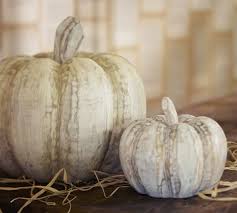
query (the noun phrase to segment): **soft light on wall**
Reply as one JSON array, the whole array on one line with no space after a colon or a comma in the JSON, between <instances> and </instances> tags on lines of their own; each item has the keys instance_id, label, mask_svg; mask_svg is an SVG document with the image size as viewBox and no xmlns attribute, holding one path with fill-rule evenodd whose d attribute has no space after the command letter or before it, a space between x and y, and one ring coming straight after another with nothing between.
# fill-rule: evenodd
<instances>
[{"instance_id":1,"label":"soft light on wall","mask_svg":"<svg viewBox=\"0 0 237 213\"><path fill-rule=\"evenodd\" d=\"M148 98L155 99L167 95L174 99L178 107L202 100L231 93L236 88L237 72L237 67L235 62L237 58L237 25L233 22L237 17L237 5L235 0L219 0L102 0L0 0L0 58L17 54L31 54L41 51L52 51L55 28L62 19L69 15L73 15L79 17L84 27L85 37L81 51L113 51L129 59L137 68L144 81Z\"/></svg>"}]
</instances>

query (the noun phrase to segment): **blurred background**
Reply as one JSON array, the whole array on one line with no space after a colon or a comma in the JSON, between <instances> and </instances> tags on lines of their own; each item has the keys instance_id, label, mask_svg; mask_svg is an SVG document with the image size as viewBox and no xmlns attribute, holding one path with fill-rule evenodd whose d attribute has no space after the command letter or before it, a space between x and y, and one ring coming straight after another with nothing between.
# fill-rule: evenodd
<instances>
[{"instance_id":1,"label":"blurred background","mask_svg":"<svg viewBox=\"0 0 237 213\"><path fill-rule=\"evenodd\" d=\"M138 72L143 79L149 103L159 103L160 98L165 95L170 96L175 102L178 108L209 99L233 93L237 87L237 23L237 0L232 0L0 0L0 58L17 54L32 54L42 51L52 51L54 43L54 34L58 23L67 16L71 15L79 17L84 28L85 38L80 50L87 51L102 52L106 51L115 52L129 59L137 68Z\"/></svg>"}]
</instances>

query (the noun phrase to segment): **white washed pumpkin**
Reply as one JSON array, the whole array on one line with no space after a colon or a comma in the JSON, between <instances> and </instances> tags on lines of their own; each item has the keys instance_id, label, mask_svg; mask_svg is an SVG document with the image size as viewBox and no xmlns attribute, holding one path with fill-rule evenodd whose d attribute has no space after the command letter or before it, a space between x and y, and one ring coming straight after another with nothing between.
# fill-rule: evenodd
<instances>
[{"instance_id":1,"label":"white washed pumpkin","mask_svg":"<svg viewBox=\"0 0 237 213\"><path fill-rule=\"evenodd\" d=\"M114 167L119 166L118 144L123 126L135 119L146 117L146 103L143 85L134 68L127 60L117 55L106 53L97 54L89 53L76 53L83 37L82 30L79 22L72 17L68 17L59 26L56 33L54 53L44 53L33 56L19 56L7 58L0 62L0 170L11 176L26 175L40 181L46 181L61 168L65 168L71 181L88 180L93 176L92 170L97 169L113 172Z\"/></svg>"},{"instance_id":2,"label":"white washed pumpkin","mask_svg":"<svg viewBox=\"0 0 237 213\"><path fill-rule=\"evenodd\" d=\"M153 118L149 118L132 122L124 132L121 139L120 146L120 159L123 171L127 179L137 192L155 197L172 198L183 198L192 196L203 190L210 188L219 181L223 173L227 154L227 143L225 135L221 127L213 120L205 116L196 117L189 115L181 115L178 117L174 106L172 102L169 98L165 97L162 101L162 109L165 115L159 115Z\"/></svg>"}]
</instances>

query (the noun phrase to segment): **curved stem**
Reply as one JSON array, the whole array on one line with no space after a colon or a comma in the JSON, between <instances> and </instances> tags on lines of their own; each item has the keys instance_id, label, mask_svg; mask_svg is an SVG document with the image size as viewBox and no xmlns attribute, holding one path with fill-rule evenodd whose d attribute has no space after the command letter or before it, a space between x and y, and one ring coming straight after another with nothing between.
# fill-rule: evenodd
<instances>
[{"instance_id":1,"label":"curved stem","mask_svg":"<svg viewBox=\"0 0 237 213\"><path fill-rule=\"evenodd\" d=\"M161 102L162 109L166 118L168 125L170 125L177 124L178 122L178 116L174 105L171 99L167 97L164 97L162 100L162 104Z\"/></svg>"},{"instance_id":2,"label":"curved stem","mask_svg":"<svg viewBox=\"0 0 237 213\"><path fill-rule=\"evenodd\" d=\"M55 38L54 48L53 59L59 63L61 64L70 59L75 55L84 37L83 35L83 31L79 21L74 17L69 16L61 22L57 28Z\"/></svg>"}]
</instances>

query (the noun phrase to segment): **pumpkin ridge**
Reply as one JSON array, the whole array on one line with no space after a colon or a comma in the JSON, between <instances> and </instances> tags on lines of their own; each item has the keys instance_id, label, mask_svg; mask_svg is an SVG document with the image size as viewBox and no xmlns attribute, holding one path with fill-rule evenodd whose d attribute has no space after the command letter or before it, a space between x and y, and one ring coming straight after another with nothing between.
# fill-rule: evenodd
<instances>
[{"instance_id":1,"label":"pumpkin ridge","mask_svg":"<svg viewBox=\"0 0 237 213\"><path fill-rule=\"evenodd\" d=\"M203 158L205 161L203 169L203 173L202 178L199 189L199 191L202 190L206 189L206 187L211 180L212 175L215 168L212 168L211 163L211 161L207 161L208 157L211 153L209 153L209 150L211 150L212 142L211 144L210 137L211 133L207 125L196 117L195 118L189 121L188 124L194 128L197 132L201 139L203 147Z\"/></svg>"},{"instance_id":2,"label":"pumpkin ridge","mask_svg":"<svg viewBox=\"0 0 237 213\"><path fill-rule=\"evenodd\" d=\"M126 164L130 165L132 171L131 174L131 178L133 179L134 183L132 181L131 184L135 186L136 189L140 191L140 193L146 194L145 193L146 191L144 186L142 184L140 180L139 182L138 172L135 167L135 159L134 155L135 151L134 152L137 143L135 137L134 138L133 136L131 141L129 141L129 145L132 147L128 150L132 153L129 153L134 157L129 158L129 160ZM127 134L128 139L130 135L131 136L132 133L134 136L141 135L141 128L145 125L140 121L139 121L134 125L129 127L130 129L130 131L128 135ZM130 178L127 179L130 181ZM123 153L119 154L121 155ZM121 148L120 151L121 152Z\"/></svg>"},{"instance_id":3,"label":"pumpkin ridge","mask_svg":"<svg viewBox=\"0 0 237 213\"><path fill-rule=\"evenodd\" d=\"M46 165L49 169L50 176L53 176L58 170L58 166L57 166L59 161L58 158L58 151L57 130L57 126L58 118L57 120L58 112L58 100L59 96L58 91L58 87L57 82L59 78L59 74L58 69L61 69L60 68L59 64L57 64L49 58L40 58L40 62L38 58L34 59L38 62L45 63L46 61L50 64L51 64L49 71L51 73L48 77L48 81L51 86L51 89L55 92L51 92L50 95L52 101L52 105L46 106L45 113L43 117L45 119L47 119L48 129L47 139L45 139L44 144L45 148L46 146L46 151L42 155L42 160ZM54 122L57 125L53 126ZM52 115L55 113L57 115ZM55 98L56 96L56 100L55 102Z\"/></svg>"},{"instance_id":4,"label":"pumpkin ridge","mask_svg":"<svg viewBox=\"0 0 237 213\"><path fill-rule=\"evenodd\" d=\"M227 146L226 142L224 147L223 141L226 141L226 136L225 136L223 131L219 125L216 121L204 116L199 116L198 119L199 119L207 126L210 133L209 137L212 142L211 144L211 148L214 152L217 151L216 148L221 146L222 144L222 149L225 150L226 155L222 157L224 157L224 159L222 161L222 167L221 164L217 163L217 160L216 155L214 155L212 154L211 162L215 162L216 165L212 167L212 171L211 182L213 183L213 187L215 185L217 181L221 178L222 173L216 172L218 171L214 168L217 167L221 167L224 169L227 156ZM220 134L216 136L224 140L219 142L218 143L219 146L215 146L217 145L216 139L213 139L213 129L214 127L214 129L218 128L218 134ZM219 173L221 175L218 177L215 175ZM213 123L215 126L213 127Z\"/></svg>"},{"instance_id":5,"label":"pumpkin ridge","mask_svg":"<svg viewBox=\"0 0 237 213\"><path fill-rule=\"evenodd\" d=\"M170 168L172 169L171 184L172 182L173 195L176 197L178 197L181 189L181 183L177 167L178 167L177 162L177 146L178 148L177 136L179 129L180 125L178 124L176 125L175 126L174 132L173 134L173 138L171 135L173 150L172 148L173 152L171 157L173 157L172 161L173 163L171 167Z\"/></svg>"},{"instance_id":6,"label":"pumpkin ridge","mask_svg":"<svg viewBox=\"0 0 237 213\"><path fill-rule=\"evenodd\" d=\"M113 122L114 127L117 127L115 126L119 125L118 110L119 106L118 99L120 89L118 83L118 79L115 79L118 78L121 83L121 77L119 71L119 70L116 64L112 62L112 66L110 61L108 58L104 58L101 56L105 55L102 53L101 55L100 53L90 57L90 58L101 67L110 81L111 83L113 94L113 111L116 112L116 116L114 117ZM118 76L114 75L114 73L118 73L119 74ZM112 69L112 73L111 71ZM116 78L114 78L115 76Z\"/></svg>"},{"instance_id":7,"label":"pumpkin ridge","mask_svg":"<svg viewBox=\"0 0 237 213\"><path fill-rule=\"evenodd\" d=\"M181 165L181 168L177 168L179 172L182 167L184 171L188 168L182 166L182 163L180 159L182 159L184 153L185 155L185 151L183 154L181 149L182 145L180 145L186 142L186 143L191 145L188 150L189 153L194 153L195 156L199 156L200 150L195 147L200 146L199 148L201 149L201 153L203 156L202 147L202 142L200 137L196 130L190 125L186 123L179 123L178 126L179 126L179 130L180 140L176 137L176 152L180 154L176 159L175 162L179 161L178 165ZM182 182L180 183L185 183L184 180L187 181L192 181L193 183L191 186L187 184L188 188L187 191L183 191L186 186L186 185L183 186L183 190L181 191L177 197L181 198L188 197L192 195L197 193L199 191L199 187L201 183L201 177L203 174L203 158L200 158L200 160L196 162L195 161L192 167L192 171L191 175L194 175L194 178L190 179L190 176L185 175L185 177L181 178ZM191 150L189 152L189 149L193 149ZM182 177L182 173L181 172L181 177ZM181 157L180 153L182 153Z\"/></svg>"},{"instance_id":8,"label":"pumpkin ridge","mask_svg":"<svg viewBox=\"0 0 237 213\"><path fill-rule=\"evenodd\" d=\"M12 63L10 66L11 67L5 67L2 72L6 71L9 69L15 70L15 71L9 82L11 84L13 84L16 77L19 72L20 72L28 66L32 59L27 57L28 58L23 57L21 58L15 57L14 59L16 60L13 64L12 61L10 60L14 60L11 58L8 63ZM10 121L10 120L8 117L4 122L7 120L6 128L7 134L5 137L7 145L9 148L8 156L9 154L12 161L13 161L19 171L16 171L17 174L18 172L23 174L24 172L24 170L17 158L15 156L13 147L9 139L10 135L9 137ZM13 89L11 88L10 87L7 91L7 93L3 94L2 98L4 95L10 98L11 100ZM10 115L9 109L8 109L5 115L9 117ZM5 173L9 174L9 171L6 170L2 168L2 169ZM1 81L5 81L4 77ZM27 64L23 64L26 62L28 62ZM20 175L22 174L18 174L16 175ZM22 66L22 67L20 66L21 64ZM20 68L20 69L17 68L21 67ZM0 74L1 76L1 72Z\"/></svg>"},{"instance_id":9,"label":"pumpkin ridge","mask_svg":"<svg viewBox=\"0 0 237 213\"><path fill-rule=\"evenodd\" d=\"M112 99L104 97L104 92L110 88L109 80L103 71L101 67L97 65L94 61L89 58L73 58L72 63L68 63L69 68L69 81L66 83L67 91L64 95L64 101L65 109L63 117L64 121L63 120L62 134L64 134L62 139L63 147L69 147L64 150L71 150L71 153L66 152L64 156L68 158L65 160L66 168L70 167L74 169L68 172L73 179L80 178L80 179L92 177L94 173L90 172L97 169L101 160L104 156L103 155L104 150L108 144L108 140L107 139L112 122L111 117L108 117L108 113L113 114L110 105ZM98 107L96 107L97 100L107 114L102 114L107 117L102 121L100 116L96 116L91 124L88 119L91 117L91 114L95 109L98 113ZM80 117L83 116L87 124L85 124L89 129L86 138L83 128L83 118ZM88 114L83 115L82 113L86 108L77 101L80 101L88 105ZM90 146L92 146L92 154L85 154L83 145L87 151ZM98 94L93 92L95 85L99 86ZM103 131L99 126L97 129L96 124L103 122ZM77 89L76 94L72 94L73 90ZM108 97L110 97L111 90L109 90ZM81 96L77 99L75 95ZM88 161L83 160L84 156ZM82 176L78 177L79 172ZM97 152L94 147L98 148ZM96 155L95 152L101 153ZM100 82L103 82L100 87ZM79 119L82 121L78 123ZM82 132L78 135L80 130ZM98 138L97 138L99 134L101 136ZM79 87L77 88L73 88L71 87ZM73 143L70 142L71 139Z\"/></svg>"},{"instance_id":10,"label":"pumpkin ridge","mask_svg":"<svg viewBox=\"0 0 237 213\"><path fill-rule=\"evenodd\" d=\"M70 69L69 67L71 63L69 64L62 64L61 67L60 77L59 88L59 113L58 117L57 136L59 143L59 147L60 147L59 151L60 155L59 154L60 163L61 167L65 168L68 174L70 175L70 162L69 157L71 150L69 141L67 141L68 146L66 147L67 148L63 147L63 154L61 150L63 145L61 145L62 141L61 134L62 128L65 126L62 126L62 120L63 108L64 104L63 103L63 97L67 86L69 81L69 75ZM65 132L68 139L69 135L68 128L65 128ZM72 116L70 114L67 121L64 117L64 122L67 123L69 122L69 118Z\"/></svg>"},{"instance_id":11,"label":"pumpkin ridge","mask_svg":"<svg viewBox=\"0 0 237 213\"><path fill-rule=\"evenodd\" d=\"M52 175L56 173L60 168L61 163L60 138L61 119L61 114L62 108L61 104L62 98L62 91L63 87L62 75L62 68L63 68L60 64L56 64L58 65L57 69L55 69L56 75L54 81L55 86L57 94L57 99L56 104L57 112L55 118L56 116L55 135L55 147L51 149L55 150L53 151L55 152L51 151L51 161L50 166L52 167L51 170ZM52 62L56 63L58 63L50 58L47 59L51 59ZM52 125L49 127L52 128ZM50 129L50 133L52 130Z\"/></svg>"},{"instance_id":12,"label":"pumpkin ridge","mask_svg":"<svg viewBox=\"0 0 237 213\"><path fill-rule=\"evenodd\" d=\"M138 126L134 134L134 137L132 141L133 146L132 153L131 163L132 169L135 174L134 176L136 180L136 183L140 186L138 187L142 187L142 188L145 194L146 192L147 194L147 190L143 184L141 178L139 174L138 168L136 164L136 154L141 137L145 130L144 131L144 127L145 125L141 123L142 124L137 124ZM143 131L140 130L142 129ZM136 137L136 141L135 139Z\"/></svg>"},{"instance_id":13,"label":"pumpkin ridge","mask_svg":"<svg viewBox=\"0 0 237 213\"><path fill-rule=\"evenodd\" d=\"M156 134L155 145L157 154L156 161L157 166L156 169L156 179L157 189L157 193L162 195L163 192L162 191L163 183L165 180L162 174L162 172L160 172L160 169L162 169L163 165L160 165L162 163L163 159L164 156L162 155L164 148L164 144L162 140L162 138L160 138L160 134L159 133L163 132L162 130L167 127L166 123L160 122L157 123ZM156 121L153 117L152 119L155 121ZM159 185L159 181L161 179L160 183ZM158 117L157 115L156 120ZM159 166L160 166L162 167L160 168Z\"/></svg>"},{"instance_id":14,"label":"pumpkin ridge","mask_svg":"<svg viewBox=\"0 0 237 213\"><path fill-rule=\"evenodd\" d=\"M134 175L136 178L140 188L142 188L143 194L149 194L149 184L145 184L146 181L145 178L142 178L142 171L140 175L140 173L139 166L137 165L142 158L142 161L146 160L141 156L140 159L136 157L140 155L137 153L141 153L142 152L138 152L139 148L139 144L144 143L144 139L147 139L142 137L144 137L144 133L150 129L148 128L152 128L152 126L155 130L156 132L157 128L155 126L156 124L153 119L149 118L148 118L146 123L145 124L142 120L141 123L137 125L139 125L139 130L140 132L136 133L138 132L133 133L133 140L129 143L133 144L133 149L131 161L132 161L132 168ZM156 137L154 141L146 141L148 142L155 143L155 147L156 145ZM157 168L156 172L158 170ZM154 124L154 128L153 126Z\"/></svg>"},{"instance_id":15,"label":"pumpkin ridge","mask_svg":"<svg viewBox=\"0 0 237 213\"><path fill-rule=\"evenodd\" d=\"M168 186L169 194L169 196L173 197L177 197L180 191L181 185L179 184L181 184L178 176L178 174L176 174L177 170L176 166L177 158L176 154L177 148L177 143L175 140L175 139L177 132L178 125L174 125L169 128L168 127L167 135L166 139L164 143L165 144L165 148L164 173L165 178L167 186Z\"/></svg>"},{"instance_id":16,"label":"pumpkin ridge","mask_svg":"<svg viewBox=\"0 0 237 213\"><path fill-rule=\"evenodd\" d=\"M122 125L126 123L125 120L130 119L128 115L129 112L126 112L125 109L127 109L126 101L128 97L127 95L129 94L128 89L128 84L127 84L125 76L120 72L120 69L118 65L112 60L108 57L104 57L107 56L111 56L110 54L100 53L90 57L97 65L101 67L109 81L112 88L113 94L113 110L114 114L113 123L113 128L118 128ZM113 144L112 138L110 136L109 141L110 143L108 144L107 151L100 167L103 171L107 171L106 165L109 164L109 160L107 156L108 155L109 155L108 151L112 149L110 149L110 144ZM123 95L122 102L120 96ZM120 135L119 131L117 135Z\"/></svg>"},{"instance_id":17,"label":"pumpkin ridge","mask_svg":"<svg viewBox=\"0 0 237 213\"><path fill-rule=\"evenodd\" d=\"M169 152L169 139L168 137L170 134L171 129L169 128L168 128L165 135L166 135L164 143L165 146L163 147L165 148L164 151L165 155L164 160L164 178L166 185L168 189L168 196L171 196L172 192L171 180L169 179L170 173L169 166L170 168L170 164L169 157L170 159Z\"/></svg>"},{"instance_id":18,"label":"pumpkin ridge","mask_svg":"<svg viewBox=\"0 0 237 213\"><path fill-rule=\"evenodd\" d=\"M78 71L75 66L73 62L75 61L72 61L71 65L72 69L71 74L73 79L75 78L77 85L73 86L72 84L71 87L71 95L72 97L74 93L75 94L76 100L75 104L76 106L75 108L77 109L74 114L73 119L72 117L73 105L72 101L73 99L71 97L70 105L71 103L70 110L71 108L70 113L68 124L69 126L70 120L76 120L76 118L80 116L78 116L78 111L80 108L79 109L80 98L78 94L80 90L80 86L79 84L80 81L77 74L76 76L76 74ZM79 156L79 150L80 140L78 140L76 149L77 157L77 161L80 162ZM76 129L77 135L77 139L79 139L80 131L79 125L77 122ZM69 173L74 180L76 178L69 169ZM83 70L85 70L85 66L84 68L82 64ZM75 90L75 91L72 90L76 89ZM72 147L69 148L72 149ZM71 165L70 168L72 168ZM68 126L67 129L68 131ZM70 144L71 145L72 141ZM69 135L69 132L68 133ZM69 164L69 161L68 162Z\"/></svg>"},{"instance_id":19,"label":"pumpkin ridge","mask_svg":"<svg viewBox=\"0 0 237 213\"><path fill-rule=\"evenodd\" d=\"M19 76L18 83L14 96L19 97L25 94L22 92L28 92L32 93L35 89L37 91L36 100L33 101L34 96L30 96L29 103L34 103L34 101L45 100L46 105L42 105L42 108L39 108L42 116L40 120L44 125L37 131L41 132L42 140L38 141L43 150L41 149L37 157L40 162L34 162L34 155L30 152L32 152L31 148L33 144L31 140L34 140L34 138L28 138L28 143L26 142L27 147L23 153L29 157L27 158L22 158L24 163L24 167L26 167L25 174L29 175L30 177L35 178L35 172L42 176L38 180L45 181L49 177L51 177L52 173L55 168L54 167L57 162L55 159L55 138L56 134L55 130L55 117L57 117L57 106L55 106L54 97L58 95L55 87L54 80L56 76L58 76L57 68L59 68L58 64L48 58L33 58L29 65L30 67L24 70L26 72ZM43 86L46 81L45 86L49 86L50 92L48 93L42 92L44 91ZM20 101L18 106L20 106L22 112L24 111L22 107L25 106L24 101ZM32 117L37 116L37 112L33 111L29 113ZM38 104L34 106L34 107L30 105L30 110L38 106ZM35 119L29 118L28 122L30 123ZM46 70L44 66L48 66ZM31 74L32 78L27 74ZM36 125L37 129L40 126ZM19 151L18 156L21 155ZM34 149L35 153L38 152ZM45 94L49 94L46 97ZM32 74L37 73L34 75Z\"/></svg>"},{"instance_id":20,"label":"pumpkin ridge","mask_svg":"<svg viewBox=\"0 0 237 213\"><path fill-rule=\"evenodd\" d=\"M197 184L196 190L195 187L191 193L192 194L196 194L200 191L200 187L202 183L202 179L204 178L200 178L199 183L200 184ZM198 172L202 174L200 176L203 177L204 169L204 161L203 161L202 165L201 169L202 168L201 172ZM197 132L193 126L187 123L183 123L189 126L191 128L196 132ZM203 148L203 146L202 139L198 133L197 136L201 142ZM198 173L197 176L199 176L199 175ZM191 120L192 119L188 120L191 121ZM204 151L203 152L204 154Z\"/></svg>"},{"instance_id":21,"label":"pumpkin ridge","mask_svg":"<svg viewBox=\"0 0 237 213\"><path fill-rule=\"evenodd\" d=\"M100 165L95 169L101 170L99 169L103 167L106 165L102 165L108 162L104 162L110 160L106 158L108 158L107 155L109 155L109 151L111 146L109 145L113 144L113 139L116 138L117 134L115 135L113 135L113 130L109 132L108 137L108 142L107 142L103 156L103 157L98 165ZM112 88L113 88L113 84L112 86L111 81L113 81L112 77L111 79L110 77L103 67L95 60L93 59L94 55L90 56L92 57L80 57L80 59L84 59L91 62L96 64L96 66L100 67L107 79L111 87ZM113 106L114 108L114 100L113 102ZM113 108L113 113L115 111ZM100 54L96 54L96 56L98 55ZM114 93L113 96L114 98ZM89 52L88 54L90 54ZM103 168L102 170L104 170ZM113 122L114 124L114 121Z\"/></svg>"}]
</instances>

